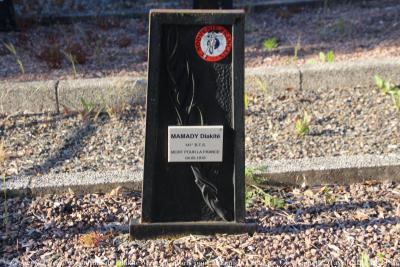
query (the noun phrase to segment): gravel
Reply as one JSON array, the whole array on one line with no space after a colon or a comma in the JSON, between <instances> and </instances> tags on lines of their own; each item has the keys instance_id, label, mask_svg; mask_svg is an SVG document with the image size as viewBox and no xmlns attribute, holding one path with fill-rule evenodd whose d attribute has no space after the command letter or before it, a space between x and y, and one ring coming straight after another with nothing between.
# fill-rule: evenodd
<instances>
[{"instance_id":1,"label":"gravel","mask_svg":"<svg viewBox=\"0 0 400 267\"><path fill-rule=\"evenodd\" d=\"M81 114L75 114L53 115L49 114L33 115L23 115L4 118L0 124L0 135L4 141L4 145L7 156L6 160L0 163L0 172L9 175L38 175L50 173L59 173L75 171L79 172L89 170L126 170L138 165L143 165L142 151L144 140L144 107L139 105L125 110L111 119L104 115L99 116L96 120L87 117Z\"/></svg>"},{"instance_id":2,"label":"gravel","mask_svg":"<svg viewBox=\"0 0 400 267\"><path fill-rule=\"evenodd\" d=\"M247 18L245 55L247 67L301 65L319 61L319 52L335 51L335 61L400 56L400 31L399 22L400 2L393 0L356 1L351 4L332 5L328 8L286 8L249 11ZM71 66L63 53L70 51L80 59L77 65L77 77L132 76L142 75L146 71L148 31L147 19L139 19L109 20L95 19L89 22L79 22L69 25L31 26L23 25L21 32L0 33L0 41L14 44L19 57L25 68L25 74L21 74L15 58L0 44L0 80L17 81L73 78ZM278 47L269 52L263 49L263 41L268 38L277 38ZM39 7L46 8L39 4L35 5L33 1L32 8ZM294 57L294 51L297 46L297 58ZM56 1L68 5L69 1ZM116 1L116 5L120 3L126 3L126 1ZM85 1L83 5L92 3Z\"/></svg>"},{"instance_id":3,"label":"gravel","mask_svg":"<svg viewBox=\"0 0 400 267\"><path fill-rule=\"evenodd\" d=\"M249 106L246 112L246 164L258 164L268 160L307 158L327 156L400 153L400 112L393 105L391 99L373 88L342 88L335 90L311 90L305 91L290 89L271 95L261 91L248 93ZM100 115L97 119L87 117L80 113L67 113L59 115L49 114L3 116L0 122L0 143L3 143L6 160L0 163L0 173L15 177L56 173L92 171L134 170L143 167L143 154L145 122L145 108L141 105L135 105L114 114L111 119L105 115ZM295 130L295 121L303 116L305 110L311 117L310 133L303 137L298 136Z\"/></svg>"},{"instance_id":4,"label":"gravel","mask_svg":"<svg viewBox=\"0 0 400 267\"><path fill-rule=\"evenodd\" d=\"M246 151L249 162L254 163L259 163L266 159L284 159L307 158L329 156L367 154L400 153L400 112L394 106L390 97L384 95L374 88L340 88L335 90L320 89L316 90L301 90L289 89L273 95L260 92L249 96L249 106L246 119ZM303 117L305 111L311 116L310 133L303 137L298 136L295 130L295 122Z\"/></svg>"},{"instance_id":5,"label":"gravel","mask_svg":"<svg viewBox=\"0 0 400 267\"><path fill-rule=\"evenodd\" d=\"M155 266L167 266L188 264L248 266L358 266L362 253L376 266L400 266L400 185L390 182L380 183L369 181L363 184L355 184L348 186L331 186L307 188L281 187L267 187L266 192L285 201L285 208L275 209L264 205L259 198L254 199L248 210L247 220L258 223L258 230L253 236L243 235L187 236L178 238L147 240L129 240L127 223L129 218L140 218L140 196L134 192L125 192L117 188L106 194L79 195L72 192L62 195L49 195L32 198L28 196L8 199L0 198L0 207L9 206L8 213L1 213L1 220L7 219L7 224L0 224L0 266L88 266L95 263L114 267L119 259L132 264Z\"/></svg>"}]
</instances>

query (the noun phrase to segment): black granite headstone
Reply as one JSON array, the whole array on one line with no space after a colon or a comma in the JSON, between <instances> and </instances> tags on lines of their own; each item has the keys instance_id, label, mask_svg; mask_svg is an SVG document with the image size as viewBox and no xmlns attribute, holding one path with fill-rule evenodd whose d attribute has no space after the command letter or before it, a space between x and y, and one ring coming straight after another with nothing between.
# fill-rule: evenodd
<instances>
[{"instance_id":1,"label":"black granite headstone","mask_svg":"<svg viewBox=\"0 0 400 267\"><path fill-rule=\"evenodd\" d=\"M131 222L130 233L133 238L144 238L162 235L254 232L255 224L245 224L244 140L244 12L240 10L196 10L152 10L150 14L150 27L149 57L144 175L142 197L142 218L140 223Z\"/></svg>"},{"instance_id":2,"label":"black granite headstone","mask_svg":"<svg viewBox=\"0 0 400 267\"><path fill-rule=\"evenodd\" d=\"M12 0L0 0L0 31L4 31L13 30L16 28L15 16L14 12L14 8Z\"/></svg>"}]
</instances>

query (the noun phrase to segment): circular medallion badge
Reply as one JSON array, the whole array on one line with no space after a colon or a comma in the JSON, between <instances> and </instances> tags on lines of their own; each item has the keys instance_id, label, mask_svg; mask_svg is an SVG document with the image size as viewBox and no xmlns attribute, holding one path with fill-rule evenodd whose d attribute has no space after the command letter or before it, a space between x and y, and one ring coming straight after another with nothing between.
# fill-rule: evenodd
<instances>
[{"instance_id":1,"label":"circular medallion badge","mask_svg":"<svg viewBox=\"0 0 400 267\"><path fill-rule=\"evenodd\" d=\"M232 37L229 31L225 27L221 26L213 25L209 25L211 26L206 26L200 29L196 36L195 41L195 48L197 53L200 57L206 61L211 62L216 62L221 60L227 56L230 52L232 47Z\"/></svg>"}]
</instances>

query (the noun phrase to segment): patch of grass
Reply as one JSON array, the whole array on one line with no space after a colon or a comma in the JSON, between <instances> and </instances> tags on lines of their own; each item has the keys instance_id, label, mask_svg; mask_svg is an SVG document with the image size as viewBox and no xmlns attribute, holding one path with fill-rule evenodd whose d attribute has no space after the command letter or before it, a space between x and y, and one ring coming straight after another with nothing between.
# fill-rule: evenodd
<instances>
[{"instance_id":1,"label":"patch of grass","mask_svg":"<svg viewBox=\"0 0 400 267\"><path fill-rule=\"evenodd\" d=\"M60 68L62 64L63 58L63 56L60 47L56 44L55 44L43 48L43 50L36 56L41 60L45 61L49 68L56 69Z\"/></svg>"},{"instance_id":2,"label":"patch of grass","mask_svg":"<svg viewBox=\"0 0 400 267\"><path fill-rule=\"evenodd\" d=\"M84 118L91 118L91 117L95 120L102 114L106 114L109 118L113 118L115 114L115 110L111 107L105 103L101 104L96 104L95 102L89 101L81 97L80 102L81 100L82 109L81 113Z\"/></svg>"},{"instance_id":3,"label":"patch of grass","mask_svg":"<svg viewBox=\"0 0 400 267\"><path fill-rule=\"evenodd\" d=\"M87 60L87 52L84 48L81 43L77 42L75 42L71 44L66 48L67 53L73 55L75 60L75 63L78 64L85 64Z\"/></svg>"},{"instance_id":4,"label":"patch of grass","mask_svg":"<svg viewBox=\"0 0 400 267\"><path fill-rule=\"evenodd\" d=\"M257 82L258 86L263 92L267 92L268 88L266 83L264 82L263 81L260 77L256 77L255 81Z\"/></svg>"},{"instance_id":5,"label":"patch of grass","mask_svg":"<svg viewBox=\"0 0 400 267\"><path fill-rule=\"evenodd\" d=\"M320 191L324 198L326 204L331 205L335 203L336 201L336 197L333 193L332 189L329 188L329 187L323 186Z\"/></svg>"},{"instance_id":6,"label":"patch of grass","mask_svg":"<svg viewBox=\"0 0 400 267\"><path fill-rule=\"evenodd\" d=\"M245 204L246 208L252 207L251 206L256 196L256 194L254 190L246 190L245 195Z\"/></svg>"},{"instance_id":7,"label":"patch of grass","mask_svg":"<svg viewBox=\"0 0 400 267\"><path fill-rule=\"evenodd\" d=\"M305 111L304 112L303 117L296 120L295 125L295 130L298 135L303 137L304 136L310 133L311 116Z\"/></svg>"},{"instance_id":8,"label":"patch of grass","mask_svg":"<svg viewBox=\"0 0 400 267\"><path fill-rule=\"evenodd\" d=\"M334 57L335 59L334 52L331 50L326 53L322 52L319 52L319 58L322 63L330 63L334 62Z\"/></svg>"},{"instance_id":9,"label":"patch of grass","mask_svg":"<svg viewBox=\"0 0 400 267\"><path fill-rule=\"evenodd\" d=\"M381 93L387 94L391 94L395 93L400 90L400 88L395 86L390 82L382 78L378 75L375 75L374 77L376 86L383 92Z\"/></svg>"},{"instance_id":10,"label":"patch of grass","mask_svg":"<svg viewBox=\"0 0 400 267\"><path fill-rule=\"evenodd\" d=\"M249 107L249 103L248 96L245 92L244 97L244 107L246 111Z\"/></svg>"},{"instance_id":11,"label":"patch of grass","mask_svg":"<svg viewBox=\"0 0 400 267\"><path fill-rule=\"evenodd\" d=\"M75 62L76 64L76 60L73 54L64 52L64 54L66 57L71 66L72 70L74 76L77 76L77 72Z\"/></svg>"},{"instance_id":12,"label":"patch of grass","mask_svg":"<svg viewBox=\"0 0 400 267\"><path fill-rule=\"evenodd\" d=\"M297 39L296 46L295 44L294 51L293 59L296 63L298 60L298 53L301 48L301 34L300 34Z\"/></svg>"},{"instance_id":13,"label":"patch of grass","mask_svg":"<svg viewBox=\"0 0 400 267\"><path fill-rule=\"evenodd\" d=\"M361 267L371 267L370 260L368 253L365 251L363 251L360 256L360 260L359 265Z\"/></svg>"},{"instance_id":14,"label":"patch of grass","mask_svg":"<svg viewBox=\"0 0 400 267\"><path fill-rule=\"evenodd\" d=\"M251 185L246 192L246 206L247 208L251 206L253 202L257 199L259 199L263 202L266 207L269 207L273 209L284 209L286 205L285 200L278 197L273 196L267 193L261 188L255 185Z\"/></svg>"},{"instance_id":15,"label":"patch of grass","mask_svg":"<svg viewBox=\"0 0 400 267\"><path fill-rule=\"evenodd\" d=\"M395 106L399 111L400 109L400 91L396 92L398 93L392 95L392 99Z\"/></svg>"},{"instance_id":16,"label":"patch of grass","mask_svg":"<svg viewBox=\"0 0 400 267\"><path fill-rule=\"evenodd\" d=\"M263 45L264 49L268 51L269 52L278 47L278 42L277 38L273 37L274 38L269 38L265 40L264 39Z\"/></svg>"},{"instance_id":17,"label":"patch of grass","mask_svg":"<svg viewBox=\"0 0 400 267\"><path fill-rule=\"evenodd\" d=\"M26 73L25 72L24 66L17 52L15 46L11 43L7 43L9 44L4 43L4 45L9 52L13 55L18 66L22 74Z\"/></svg>"},{"instance_id":18,"label":"patch of grass","mask_svg":"<svg viewBox=\"0 0 400 267\"><path fill-rule=\"evenodd\" d=\"M376 85L382 93L386 95L390 95L392 98L393 104L394 104L396 108L400 110L400 87L396 86L395 86L391 83L389 81L385 80L378 75L375 75L374 77Z\"/></svg>"},{"instance_id":19,"label":"patch of grass","mask_svg":"<svg viewBox=\"0 0 400 267\"><path fill-rule=\"evenodd\" d=\"M306 64L311 65L316 65L317 63L317 61L313 59L311 59L307 61Z\"/></svg>"},{"instance_id":20,"label":"patch of grass","mask_svg":"<svg viewBox=\"0 0 400 267\"><path fill-rule=\"evenodd\" d=\"M250 186L251 185L255 184L256 185L261 185L263 181L261 180L263 179L257 178L254 174L254 170L248 167L246 167L245 170L245 179L246 185Z\"/></svg>"}]
</instances>

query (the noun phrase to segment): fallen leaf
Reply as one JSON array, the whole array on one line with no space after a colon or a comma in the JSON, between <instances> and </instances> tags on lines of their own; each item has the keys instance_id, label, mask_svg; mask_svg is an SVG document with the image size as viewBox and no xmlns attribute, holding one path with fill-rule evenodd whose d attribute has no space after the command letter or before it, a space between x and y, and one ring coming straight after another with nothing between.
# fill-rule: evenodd
<instances>
[{"instance_id":1,"label":"fallen leaf","mask_svg":"<svg viewBox=\"0 0 400 267\"><path fill-rule=\"evenodd\" d=\"M304 195L311 198L314 197L314 193L311 189L307 189L309 190L304 191Z\"/></svg>"},{"instance_id":2,"label":"fallen leaf","mask_svg":"<svg viewBox=\"0 0 400 267\"><path fill-rule=\"evenodd\" d=\"M79 239L81 245L85 247L96 247L104 240L104 236L101 234L97 232L91 232L81 236Z\"/></svg>"},{"instance_id":3,"label":"fallen leaf","mask_svg":"<svg viewBox=\"0 0 400 267\"><path fill-rule=\"evenodd\" d=\"M373 186L378 184L380 183L376 180L368 180L364 182L364 185Z\"/></svg>"},{"instance_id":4,"label":"fallen leaf","mask_svg":"<svg viewBox=\"0 0 400 267\"><path fill-rule=\"evenodd\" d=\"M360 211L357 211L355 215L354 216L355 219L360 220L367 220L369 218L368 214L364 213Z\"/></svg>"},{"instance_id":5,"label":"fallen leaf","mask_svg":"<svg viewBox=\"0 0 400 267\"><path fill-rule=\"evenodd\" d=\"M0 142L0 162L1 162L7 159L7 153L4 146L4 145L3 141L1 144Z\"/></svg>"},{"instance_id":6,"label":"fallen leaf","mask_svg":"<svg viewBox=\"0 0 400 267\"><path fill-rule=\"evenodd\" d=\"M120 195L122 192L122 188L123 187L119 186L115 188L110 191L109 195L110 197L114 197Z\"/></svg>"},{"instance_id":7,"label":"fallen leaf","mask_svg":"<svg viewBox=\"0 0 400 267\"><path fill-rule=\"evenodd\" d=\"M75 195L74 191L70 188L68 188L68 193L73 196Z\"/></svg>"}]
</instances>

